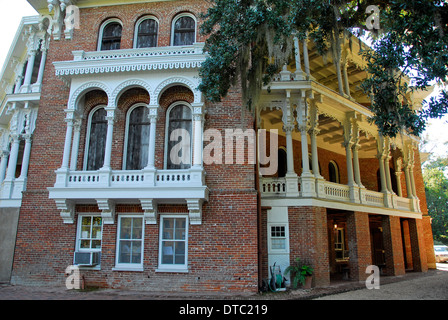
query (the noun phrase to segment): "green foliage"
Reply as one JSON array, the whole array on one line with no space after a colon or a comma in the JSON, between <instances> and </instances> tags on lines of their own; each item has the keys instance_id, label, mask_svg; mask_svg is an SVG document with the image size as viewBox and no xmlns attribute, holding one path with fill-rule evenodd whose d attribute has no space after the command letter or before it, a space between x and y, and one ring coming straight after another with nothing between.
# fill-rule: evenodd
<instances>
[{"instance_id":1,"label":"green foliage","mask_svg":"<svg viewBox=\"0 0 448 320\"><path fill-rule=\"evenodd\" d=\"M305 283L306 277L311 276L313 273L313 269L309 266L301 263L299 258L295 258L296 264L287 267L284 272L284 275L291 273L293 288L297 288L299 282L302 286L306 284Z\"/></svg>"},{"instance_id":2,"label":"green foliage","mask_svg":"<svg viewBox=\"0 0 448 320\"><path fill-rule=\"evenodd\" d=\"M360 36L366 29L366 6L377 5L380 10L380 29L371 31L372 49L360 52L367 62L366 72L370 75L361 86L371 99L372 120L383 135L393 137L402 132L419 135L424 131L427 118L438 118L447 113L448 93L444 90L440 96L425 104L422 112L415 111L409 98L414 89L424 90L434 83L441 83L447 80L448 72L448 4L441 0L273 0L210 0L211 6L205 14L201 32L208 37L205 48L209 55L199 72L202 80L199 88L207 99L214 102L220 101L237 82L242 86L244 102L250 107L257 101L258 93L291 57L293 52L292 43L293 33L300 39L310 38L314 41L320 54L332 53L334 61L340 61L342 39L351 32L360 31ZM405 80L405 76L411 79L410 84Z\"/></svg>"},{"instance_id":3,"label":"green foliage","mask_svg":"<svg viewBox=\"0 0 448 320\"><path fill-rule=\"evenodd\" d=\"M426 165L423 171L423 177L425 185L426 198L429 215L431 216L434 239L448 245L448 180L447 176L448 164L448 158L439 158Z\"/></svg>"}]
</instances>

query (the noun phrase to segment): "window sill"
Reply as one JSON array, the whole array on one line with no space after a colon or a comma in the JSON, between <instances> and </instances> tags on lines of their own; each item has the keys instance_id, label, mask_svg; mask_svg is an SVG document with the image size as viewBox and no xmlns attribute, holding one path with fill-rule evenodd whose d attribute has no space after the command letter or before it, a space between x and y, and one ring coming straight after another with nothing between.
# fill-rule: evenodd
<instances>
[{"instance_id":1,"label":"window sill","mask_svg":"<svg viewBox=\"0 0 448 320\"><path fill-rule=\"evenodd\" d=\"M155 271L155 272L160 273L189 273L189 269L187 268L175 268L163 267L161 268L157 268Z\"/></svg>"},{"instance_id":2,"label":"window sill","mask_svg":"<svg viewBox=\"0 0 448 320\"><path fill-rule=\"evenodd\" d=\"M143 266L117 266L113 268L112 267L112 271L122 271L139 272L143 272L144 270Z\"/></svg>"}]
</instances>

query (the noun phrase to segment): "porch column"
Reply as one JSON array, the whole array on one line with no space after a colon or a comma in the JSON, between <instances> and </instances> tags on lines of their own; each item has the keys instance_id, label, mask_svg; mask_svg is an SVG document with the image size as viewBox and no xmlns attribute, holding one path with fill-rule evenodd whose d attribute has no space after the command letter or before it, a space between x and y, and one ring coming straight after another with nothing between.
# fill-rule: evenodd
<instances>
[{"instance_id":1,"label":"porch column","mask_svg":"<svg viewBox=\"0 0 448 320\"><path fill-rule=\"evenodd\" d=\"M300 50L299 39L295 36L294 35L294 39L295 57L295 66L296 64L295 79L298 80L304 80L306 77L302 69L301 62Z\"/></svg>"},{"instance_id":2,"label":"porch column","mask_svg":"<svg viewBox=\"0 0 448 320\"><path fill-rule=\"evenodd\" d=\"M405 266L403 250L403 245L401 227L400 218L398 217L386 215L382 217L383 239L385 253L385 257L386 269L387 275L395 276L404 275L405 273Z\"/></svg>"},{"instance_id":3,"label":"porch column","mask_svg":"<svg viewBox=\"0 0 448 320\"><path fill-rule=\"evenodd\" d=\"M11 181L14 180L18 158L20 141L20 135L16 134L11 134L12 141L11 146L11 151L9 155L9 161L5 180Z\"/></svg>"},{"instance_id":4,"label":"porch column","mask_svg":"<svg viewBox=\"0 0 448 320\"><path fill-rule=\"evenodd\" d=\"M347 236L349 251L349 257L350 279L353 280L362 281L366 279L368 275L365 273L367 266L372 265L371 242L370 237L369 216L367 213L361 212L350 212L346 214L347 220Z\"/></svg>"},{"instance_id":5,"label":"porch column","mask_svg":"<svg viewBox=\"0 0 448 320\"><path fill-rule=\"evenodd\" d=\"M308 124L308 106L306 97L305 92L301 92L299 97L297 109L298 119L298 128L301 133L301 140L302 162L301 186L301 193L302 197L316 197L315 180L314 176L310 171L308 151L308 146L307 135L309 127Z\"/></svg>"},{"instance_id":6,"label":"porch column","mask_svg":"<svg viewBox=\"0 0 448 320\"><path fill-rule=\"evenodd\" d=\"M73 131L74 123L73 124L73 119L71 116L70 118L66 118L67 127L64 148L63 157L61 169L68 170L69 167L69 163L71 146Z\"/></svg>"},{"instance_id":7,"label":"porch column","mask_svg":"<svg viewBox=\"0 0 448 320\"><path fill-rule=\"evenodd\" d=\"M312 80L313 78L311 75L310 70L309 59L307 41L308 43L308 38L307 38L303 40L303 47L304 65L305 71L307 80Z\"/></svg>"},{"instance_id":8,"label":"porch column","mask_svg":"<svg viewBox=\"0 0 448 320\"><path fill-rule=\"evenodd\" d=\"M37 79L36 84L41 85L42 83L43 78L44 74L45 65L47 54L47 50L46 48L42 48L41 53L42 51L42 55L40 63L39 71ZM43 41L42 46L46 45L45 44L45 41Z\"/></svg>"},{"instance_id":9,"label":"porch column","mask_svg":"<svg viewBox=\"0 0 448 320\"><path fill-rule=\"evenodd\" d=\"M348 75L347 70L347 62L345 59L342 64L343 77L345 89L345 93L349 99L351 97L350 90Z\"/></svg>"},{"instance_id":10,"label":"porch column","mask_svg":"<svg viewBox=\"0 0 448 320\"><path fill-rule=\"evenodd\" d=\"M398 196L401 197L403 196L402 191L401 183L402 169L402 161L401 159L397 159L395 163L396 172L395 173L396 180L397 186Z\"/></svg>"},{"instance_id":11,"label":"porch column","mask_svg":"<svg viewBox=\"0 0 448 320\"><path fill-rule=\"evenodd\" d=\"M421 219L408 219L409 224L409 228L411 247L413 267L414 271L419 272L427 272L428 270L427 260L425 248L422 221Z\"/></svg>"},{"instance_id":12,"label":"porch column","mask_svg":"<svg viewBox=\"0 0 448 320\"><path fill-rule=\"evenodd\" d=\"M286 125L285 124L284 129L286 136L287 166L287 174L290 175L296 175L294 167L293 151L293 147L292 132L294 129L291 125Z\"/></svg>"},{"instance_id":13,"label":"porch column","mask_svg":"<svg viewBox=\"0 0 448 320\"><path fill-rule=\"evenodd\" d=\"M354 178L356 183L359 187L363 187L363 185L361 179L360 169L359 162L359 155L358 153L360 146L358 143L354 143L352 147L353 151L353 155L354 173Z\"/></svg>"},{"instance_id":14,"label":"porch column","mask_svg":"<svg viewBox=\"0 0 448 320\"><path fill-rule=\"evenodd\" d=\"M390 160L391 158L389 148L388 151L384 160L385 162L385 166L384 164L385 169L386 179L387 184L387 188L390 193L394 193L393 190L391 181L390 166Z\"/></svg>"},{"instance_id":15,"label":"porch column","mask_svg":"<svg viewBox=\"0 0 448 320\"><path fill-rule=\"evenodd\" d=\"M9 153L9 150L3 150L2 153L0 165L0 184L2 183L5 178L7 166Z\"/></svg>"},{"instance_id":16,"label":"porch column","mask_svg":"<svg viewBox=\"0 0 448 320\"><path fill-rule=\"evenodd\" d=\"M73 143L71 152L70 169L72 171L76 171L77 167L78 153L79 149L80 137L80 133L81 123L82 123L81 119L78 119L74 121L74 130Z\"/></svg>"},{"instance_id":17,"label":"porch column","mask_svg":"<svg viewBox=\"0 0 448 320\"><path fill-rule=\"evenodd\" d=\"M21 173L19 179L24 180L27 178L27 174L29 165L29 162L31 150L31 134L27 133L29 134L24 135L25 140L25 144L22 162Z\"/></svg>"},{"instance_id":18,"label":"porch column","mask_svg":"<svg viewBox=\"0 0 448 320\"><path fill-rule=\"evenodd\" d=\"M193 166L197 168L202 168L203 164L202 156L203 142L203 115L202 110L203 106L202 102L197 104L193 104L193 119L194 135L193 139L194 143L193 156Z\"/></svg>"},{"instance_id":19,"label":"porch column","mask_svg":"<svg viewBox=\"0 0 448 320\"><path fill-rule=\"evenodd\" d=\"M20 93L20 91L22 84L24 78L23 75L18 75L17 78L14 90L14 93Z\"/></svg>"},{"instance_id":20,"label":"porch column","mask_svg":"<svg viewBox=\"0 0 448 320\"><path fill-rule=\"evenodd\" d=\"M107 130L106 140L105 153L104 163L102 168L100 169L105 170L110 170L111 162L111 156L113 140L113 133L115 117L115 108L109 108L106 108L107 114L106 118L108 123Z\"/></svg>"},{"instance_id":21,"label":"porch column","mask_svg":"<svg viewBox=\"0 0 448 320\"><path fill-rule=\"evenodd\" d=\"M157 106L150 106L149 109L150 130L149 139L148 156L148 160L147 167L144 169L155 169L155 144L156 136L157 114Z\"/></svg>"},{"instance_id":22,"label":"porch column","mask_svg":"<svg viewBox=\"0 0 448 320\"><path fill-rule=\"evenodd\" d=\"M28 62L26 71L25 76L23 87L27 89L23 91L29 92L29 87L31 83L31 80L34 66L37 50L33 49L34 50L30 50L28 54Z\"/></svg>"}]
</instances>

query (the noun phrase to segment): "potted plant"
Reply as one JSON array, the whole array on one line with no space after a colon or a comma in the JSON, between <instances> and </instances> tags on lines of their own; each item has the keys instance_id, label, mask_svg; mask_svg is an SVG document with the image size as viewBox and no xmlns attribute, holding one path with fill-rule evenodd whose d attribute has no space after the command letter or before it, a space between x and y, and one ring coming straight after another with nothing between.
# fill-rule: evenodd
<instances>
[{"instance_id":1,"label":"potted plant","mask_svg":"<svg viewBox=\"0 0 448 320\"><path fill-rule=\"evenodd\" d=\"M296 264L294 265L288 266L285 270L284 274L286 275L289 273L291 274L292 284L293 284L293 288L296 289L299 283L306 289L310 289L311 285L313 270L311 266L304 264L301 263L299 258L295 258Z\"/></svg>"}]
</instances>

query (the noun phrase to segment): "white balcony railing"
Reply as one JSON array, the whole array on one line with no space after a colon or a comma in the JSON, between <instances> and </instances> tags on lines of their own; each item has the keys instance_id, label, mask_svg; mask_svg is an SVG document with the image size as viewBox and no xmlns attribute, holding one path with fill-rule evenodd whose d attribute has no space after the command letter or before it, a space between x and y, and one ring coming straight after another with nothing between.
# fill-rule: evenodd
<instances>
[{"instance_id":1,"label":"white balcony railing","mask_svg":"<svg viewBox=\"0 0 448 320\"><path fill-rule=\"evenodd\" d=\"M315 197L323 199L348 203L356 203L362 205L383 208L392 208L400 210L415 212L420 212L418 199L412 199L400 197L394 194L386 194L357 187L351 187L347 185L343 185L326 181L320 181L315 184L316 188ZM288 189L288 183L286 183L286 178L272 178L262 177L260 180L260 190L263 198L279 198L292 197ZM300 198L305 198L303 190L301 190L300 178L297 178L299 188L299 192L293 197ZM322 193L318 192L318 183L323 184ZM307 194L310 194L309 189Z\"/></svg>"},{"instance_id":2,"label":"white balcony railing","mask_svg":"<svg viewBox=\"0 0 448 320\"><path fill-rule=\"evenodd\" d=\"M204 43L196 43L190 46L178 46L149 48L127 49L104 51L87 52L83 51L72 51L74 59L69 61L58 61L54 62L56 75L63 79L67 80L74 76L80 76L90 74L95 74L142 71L159 70L175 70L182 69L199 68L205 60L205 54L203 53Z\"/></svg>"}]
</instances>

